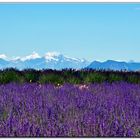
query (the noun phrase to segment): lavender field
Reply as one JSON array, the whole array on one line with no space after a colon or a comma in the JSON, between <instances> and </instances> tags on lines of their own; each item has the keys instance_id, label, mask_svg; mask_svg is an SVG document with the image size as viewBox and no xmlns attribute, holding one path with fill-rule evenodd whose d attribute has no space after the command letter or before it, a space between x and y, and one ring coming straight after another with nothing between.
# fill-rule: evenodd
<instances>
[{"instance_id":1,"label":"lavender field","mask_svg":"<svg viewBox=\"0 0 140 140\"><path fill-rule=\"evenodd\" d=\"M92 137L140 137L140 84L132 84L124 82L119 82L117 83L105 83L97 84L79 85L65 84L60 86L56 86L49 84L26 83L22 84L12 83L0 85L0 137L10 137L14 136L19 137L64 137L81 137L85 136Z\"/></svg>"}]
</instances>

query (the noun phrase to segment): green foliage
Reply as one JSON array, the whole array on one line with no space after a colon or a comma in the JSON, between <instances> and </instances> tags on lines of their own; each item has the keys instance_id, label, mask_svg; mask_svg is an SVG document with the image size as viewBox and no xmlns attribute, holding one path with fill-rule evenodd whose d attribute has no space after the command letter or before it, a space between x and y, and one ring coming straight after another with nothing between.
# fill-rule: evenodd
<instances>
[{"instance_id":1,"label":"green foliage","mask_svg":"<svg viewBox=\"0 0 140 140\"><path fill-rule=\"evenodd\" d=\"M108 80L109 78L109 82L112 82L123 81L123 77L116 74L110 74Z\"/></svg>"},{"instance_id":2,"label":"green foliage","mask_svg":"<svg viewBox=\"0 0 140 140\"><path fill-rule=\"evenodd\" d=\"M7 110L2 107L0 107L0 121L3 121L7 119L8 117L8 111L5 111Z\"/></svg>"},{"instance_id":3,"label":"green foliage","mask_svg":"<svg viewBox=\"0 0 140 140\"><path fill-rule=\"evenodd\" d=\"M32 73L25 73L24 76L25 81L29 82L33 82L35 78L35 75Z\"/></svg>"},{"instance_id":4,"label":"green foliage","mask_svg":"<svg viewBox=\"0 0 140 140\"><path fill-rule=\"evenodd\" d=\"M14 69L6 69L4 70L0 70L0 84L5 84L11 82L19 82L17 83L31 82L29 83L35 82L43 84L48 83L52 84L59 85L66 83L77 84L81 84L96 83L109 82L126 81L132 83L140 83L140 72L135 72L111 71L107 71L99 70L101 71L89 70L79 70L65 69L60 71L54 70L42 70L38 71L33 69L29 69L21 71Z\"/></svg>"},{"instance_id":5,"label":"green foliage","mask_svg":"<svg viewBox=\"0 0 140 140\"><path fill-rule=\"evenodd\" d=\"M29 71L30 72L26 71L25 70L24 76L24 80L22 81L31 82L29 83L33 82L37 82L39 79L39 74L35 72Z\"/></svg>"},{"instance_id":6,"label":"green foliage","mask_svg":"<svg viewBox=\"0 0 140 140\"><path fill-rule=\"evenodd\" d=\"M16 72L12 71L6 71L1 74L0 75L0 83L5 84L11 82L11 81L16 82L20 81L19 78L20 78Z\"/></svg>"},{"instance_id":7,"label":"green foliage","mask_svg":"<svg viewBox=\"0 0 140 140\"><path fill-rule=\"evenodd\" d=\"M64 81L62 77L58 75L52 74L42 74L39 78L39 83L43 84L46 83L52 83L57 85L58 84L63 84Z\"/></svg>"},{"instance_id":8,"label":"green foliage","mask_svg":"<svg viewBox=\"0 0 140 140\"><path fill-rule=\"evenodd\" d=\"M67 77L66 83L75 84L80 84L81 83L80 79L77 78L73 76L68 78Z\"/></svg>"},{"instance_id":9,"label":"green foliage","mask_svg":"<svg viewBox=\"0 0 140 140\"><path fill-rule=\"evenodd\" d=\"M89 75L88 73L85 79L85 83L100 83L105 81L106 79L106 78L103 74L97 73L90 73Z\"/></svg>"},{"instance_id":10,"label":"green foliage","mask_svg":"<svg viewBox=\"0 0 140 140\"><path fill-rule=\"evenodd\" d=\"M128 77L128 82L133 83L140 83L140 81L138 77L139 76L133 75L129 76Z\"/></svg>"}]
</instances>

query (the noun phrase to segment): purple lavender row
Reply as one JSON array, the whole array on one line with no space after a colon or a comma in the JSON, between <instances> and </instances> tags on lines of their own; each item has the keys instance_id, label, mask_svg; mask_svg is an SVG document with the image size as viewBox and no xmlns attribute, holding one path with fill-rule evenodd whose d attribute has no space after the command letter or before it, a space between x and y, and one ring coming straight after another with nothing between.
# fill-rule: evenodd
<instances>
[{"instance_id":1,"label":"purple lavender row","mask_svg":"<svg viewBox=\"0 0 140 140\"><path fill-rule=\"evenodd\" d=\"M123 82L118 83L111 83L113 84L105 83L99 84L79 85L75 85L65 84L65 85L56 87L53 85L45 84L47 85L41 85L34 83L17 84L13 83L2 85L0 85L0 136L4 136L8 137L12 136L23 137L37 137L41 136L46 137L56 137L63 136L67 137L74 136L78 137L82 136L97 137L140 137L140 85L136 84L131 84Z\"/></svg>"}]
</instances>

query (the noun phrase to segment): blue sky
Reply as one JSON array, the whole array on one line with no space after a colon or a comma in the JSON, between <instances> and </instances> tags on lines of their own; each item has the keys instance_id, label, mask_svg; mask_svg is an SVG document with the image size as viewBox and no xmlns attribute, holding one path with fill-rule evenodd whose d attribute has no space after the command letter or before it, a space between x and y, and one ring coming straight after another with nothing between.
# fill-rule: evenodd
<instances>
[{"instance_id":1,"label":"blue sky","mask_svg":"<svg viewBox=\"0 0 140 140\"><path fill-rule=\"evenodd\" d=\"M91 61L96 60L104 61L108 59L117 60L121 60L130 61L128 60L140 61L140 4L94 4L88 4L84 3L74 4L66 4L62 3L56 4L36 4L17 4L0 4L0 54L4 54L8 56L23 56L31 54L34 51L43 56L46 52L59 52L66 55L71 57L84 58Z\"/></svg>"}]
</instances>

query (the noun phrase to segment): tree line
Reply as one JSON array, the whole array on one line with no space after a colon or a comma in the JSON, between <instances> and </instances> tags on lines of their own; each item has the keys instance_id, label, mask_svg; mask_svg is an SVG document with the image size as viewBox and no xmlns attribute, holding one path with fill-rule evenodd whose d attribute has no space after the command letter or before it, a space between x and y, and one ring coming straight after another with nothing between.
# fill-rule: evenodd
<instances>
[{"instance_id":1,"label":"tree line","mask_svg":"<svg viewBox=\"0 0 140 140\"><path fill-rule=\"evenodd\" d=\"M117 71L105 70L100 70L84 69L80 70L70 69L56 70L46 69L40 70L30 69L26 69L21 71L17 69L11 68L6 68L8 69L0 70L0 84L4 84L12 82L23 83L27 82L32 83L37 83L44 84L46 83L60 85L65 83L76 84L81 84L98 83L107 82L111 83L114 82L125 81L131 83L140 83L140 72Z\"/></svg>"}]
</instances>

